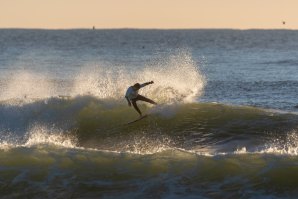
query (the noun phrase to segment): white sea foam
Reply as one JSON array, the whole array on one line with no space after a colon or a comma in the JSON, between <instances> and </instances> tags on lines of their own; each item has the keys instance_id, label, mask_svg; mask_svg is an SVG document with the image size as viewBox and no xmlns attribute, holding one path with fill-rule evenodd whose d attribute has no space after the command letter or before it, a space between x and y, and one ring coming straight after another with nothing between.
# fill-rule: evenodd
<instances>
[{"instance_id":1,"label":"white sea foam","mask_svg":"<svg viewBox=\"0 0 298 199\"><path fill-rule=\"evenodd\" d=\"M77 144L77 140L75 137L71 136L59 129L53 127L49 127L41 125L33 125L27 132L23 137L17 137L12 135L14 134L7 134L7 136L1 136L2 138L0 141L0 149L4 150L8 150L12 148L21 147L28 147L28 148L41 145L50 145L57 146L65 148L76 148Z\"/></svg>"},{"instance_id":2,"label":"white sea foam","mask_svg":"<svg viewBox=\"0 0 298 199\"><path fill-rule=\"evenodd\" d=\"M275 139L270 143L266 145L265 149L264 149L259 152L264 153L284 154L286 155L298 155L298 138L297 129L296 131L295 129L285 133L285 139Z\"/></svg>"},{"instance_id":3,"label":"white sea foam","mask_svg":"<svg viewBox=\"0 0 298 199\"><path fill-rule=\"evenodd\" d=\"M298 154L298 137L296 129L291 131L283 133L286 135L285 138L281 139L278 138L271 140L263 146L260 146L255 149L249 150L248 151L246 147L242 147L235 150L234 154L251 154L249 153L258 154L269 154L284 155L288 155L297 156Z\"/></svg>"},{"instance_id":4,"label":"white sea foam","mask_svg":"<svg viewBox=\"0 0 298 199\"><path fill-rule=\"evenodd\" d=\"M28 146L28 147L40 144L50 144L67 148L72 148L76 147L76 139L70 136L65 135L68 133L66 133L61 131L61 130L53 128L49 128L44 126L38 125L31 127L26 136L27 137L26 142L22 145L24 146Z\"/></svg>"}]
</instances>

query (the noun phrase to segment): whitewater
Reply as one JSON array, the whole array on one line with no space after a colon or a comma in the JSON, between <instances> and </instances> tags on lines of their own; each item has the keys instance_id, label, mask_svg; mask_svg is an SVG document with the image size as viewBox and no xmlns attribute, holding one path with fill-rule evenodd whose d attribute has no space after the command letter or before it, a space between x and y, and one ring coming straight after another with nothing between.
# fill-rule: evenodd
<instances>
[{"instance_id":1,"label":"whitewater","mask_svg":"<svg viewBox=\"0 0 298 199\"><path fill-rule=\"evenodd\" d=\"M297 80L296 59L298 44L298 31L276 30L124 30L36 30L0 29L0 111L0 198L295 198L298 194L298 169L297 165L298 147ZM157 106L140 102L140 109L150 115L146 118L129 126L125 124L137 118L138 114L128 105L124 97L127 88L137 82L142 83L153 80L154 84L141 89L139 93L158 102Z\"/></svg>"}]
</instances>

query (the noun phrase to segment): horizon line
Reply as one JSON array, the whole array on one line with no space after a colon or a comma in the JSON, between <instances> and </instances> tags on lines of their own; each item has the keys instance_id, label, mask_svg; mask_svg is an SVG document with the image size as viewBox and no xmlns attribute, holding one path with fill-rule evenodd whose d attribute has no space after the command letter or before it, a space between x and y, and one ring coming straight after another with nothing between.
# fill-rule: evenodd
<instances>
[{"instance_id":1,"label":"horizon line","mask_svg":"<svg viewBox=\"0 0 298 199\"><path fill-rule=\"evenodd\" d=\"M84 27L64 28L47 28L25 27L0 27L0 30L44 30L298 30L298 29L284 28L135 28L131 27L107 28L97 28L95 27L96 26L88 28Z\"/></svg>"}]
</instances>

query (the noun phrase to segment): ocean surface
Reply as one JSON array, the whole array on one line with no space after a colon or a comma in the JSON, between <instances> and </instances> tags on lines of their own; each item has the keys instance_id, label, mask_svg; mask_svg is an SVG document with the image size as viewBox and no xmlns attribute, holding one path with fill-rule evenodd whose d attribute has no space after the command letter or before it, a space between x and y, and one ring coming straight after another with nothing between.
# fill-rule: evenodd
<instances>
[{"instance_id":1,"label":"ocean surface","mask_svg":"<svg viewBox=\"0 0 298 199\"><path fill-rule=\"evenodd\" d=\"M0 29L0 198L168 198L267 198L298 198L298 31L294 30L138 30L130 29L108 30L70 30ZM155 83L141 89L139 93L156 101L160 105L154 106L139 101L141 111L150 115L146 118L130 125L126 123L138 118L138 114L127 103L124 97L127 88L137 82L143 83L151 80Z\"/></svg>"}]
</instances>

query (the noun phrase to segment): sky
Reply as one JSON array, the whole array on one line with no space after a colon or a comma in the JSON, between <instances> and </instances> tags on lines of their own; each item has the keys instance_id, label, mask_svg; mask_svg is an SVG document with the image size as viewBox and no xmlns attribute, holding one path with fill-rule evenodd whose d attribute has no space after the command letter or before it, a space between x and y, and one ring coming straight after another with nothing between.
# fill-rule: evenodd
<instances>
[{"instance_id":1,"label":"sky","mask_svg":"<svg viewBox=\"0 0 298 199\"><path fill-rule=\"evenodd\" d=\"M194 29L205 28L220 28L249 29L253 28L260 29L298 29L298 0L0 0L0 28L34 28L57 29L86 28L91 28L94 26L99 29L102 28L146 28L169 29L181 29L190 28Z\"/></svg>"}]
</instances>

